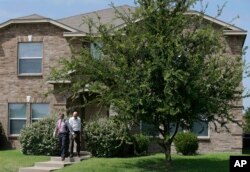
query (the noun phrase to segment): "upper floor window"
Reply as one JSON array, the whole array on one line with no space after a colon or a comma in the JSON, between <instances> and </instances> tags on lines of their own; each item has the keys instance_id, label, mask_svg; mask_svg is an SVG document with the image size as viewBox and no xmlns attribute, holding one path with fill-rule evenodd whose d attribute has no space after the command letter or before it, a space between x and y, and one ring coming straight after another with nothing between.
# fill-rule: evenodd
<instances>
[{"instance_id":1,"label":"upper floor window","mask_svg":"<svg viewBox=\"0 0 250 172\"><path fill-rule=\"evenodd\" d=\"M102 43L94 42L90 44L90 52L93 58L98 59L100 59L102 55L102 53L101 49L103 46L103 44Z\"/></svg>"},{"instance_id":2,"label":"upper floor window","mask_svg":"<svg viewBox=\"0 0 250 172\"><path fill-rule=\"evenodd\" d=\"M31 42L33 43L27 42L23 43L19 43L18 46L18 73L21 74L41 74L42 72L42 60L43 44L40 42Z\"/></svg>"}]
</instances>

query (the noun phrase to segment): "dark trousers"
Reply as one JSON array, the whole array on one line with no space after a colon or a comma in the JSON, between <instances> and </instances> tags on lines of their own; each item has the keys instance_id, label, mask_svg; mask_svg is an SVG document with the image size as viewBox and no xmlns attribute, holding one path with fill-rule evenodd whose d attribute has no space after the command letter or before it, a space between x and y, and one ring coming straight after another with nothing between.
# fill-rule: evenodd
<instances>
[{"instance_id":1,"label":"dark trousers","mask_svg":"<svg viewBox=\"0 0 250 172\"><path fill-rule=\"evenodd\" d=\"M59 133L59 143L61 150L61 157L64 158L67 156L68 156L69 152L68 153L69 149L69 134L67 133Z\"/></svg>"},{"instance_id":2,"label":"dark trousers","mask_svg":"<svg viewBox=\"0 0 250 172\"><path fill-rule=\"evenodd\" d=\"M80 143L81 145L80 140L80 131L74 131L74 135L75 135L74 137L71 133L70 140L70 156L73 156L74 142L76 142L77 149L76 152L77 150L77 155L80 155L80 148L81 150Z\"/></svg>"}]
</instances>

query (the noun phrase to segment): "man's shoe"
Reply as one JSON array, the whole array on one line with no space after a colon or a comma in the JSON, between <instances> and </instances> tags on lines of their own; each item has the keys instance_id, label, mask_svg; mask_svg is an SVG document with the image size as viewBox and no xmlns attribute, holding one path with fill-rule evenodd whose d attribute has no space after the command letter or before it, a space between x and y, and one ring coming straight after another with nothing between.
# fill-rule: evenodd
<instances>
[{"instance_id":1,"label":"man's shoe","mask_svg":"<svg viewBox=\"0 0 250 172\"><path fill-rule=\"evenodd\" d=\"M65 158L68 158L70 154L71 153L66 153L65 156Z\"/></svg>"},{"instance_id":2,"label":"man's shoe","mask_svg":"<svg viewBox=\"0 0 250 172\"><path fill-rule=\"evenodd\" d=\"M70 155L70 158L73 158L73 155Z\"/></svg>"},{"instance_id":3,"label":"man's shoe","mask_svg":"<svg viewBox=\"0 0 250 172\"><path fill-rule=\"evenodd\" d=\"M65 157L62 157L61 160L64 161L65 159Z\"/></svg>"}]
</instances>

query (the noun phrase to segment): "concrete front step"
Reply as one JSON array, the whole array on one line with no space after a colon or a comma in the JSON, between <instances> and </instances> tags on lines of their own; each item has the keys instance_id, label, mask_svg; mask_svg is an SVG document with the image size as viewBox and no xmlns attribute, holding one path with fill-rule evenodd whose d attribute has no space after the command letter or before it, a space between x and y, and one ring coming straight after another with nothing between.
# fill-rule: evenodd
<instances>
[{"instance_id":1,"label":"concrete front step","mask_svg":"<svg viewBox=\"0 0 250 172\"><path fill-rule=\"evenodd\" d=\"M35 163L35 167L49 167L58 168L62 168L68 165L70 165L74 163L75 162L71 162L57 161L49 161L47 162L39 162Z\"/></svg>"},{"instance_id":2,"label":"concrete front step","mask_svg":"<svg viewBox=\"0 0 250 172\"><path fill-rule=\"evenodd\" d=\"M86 151L80 151L80 156L92 155L90 152ZM73 154L75 158L77 155L77 153L75 152Z\"/></svg>"},{"instance_id":3,"label":"concrete front step","mask_svg":"<svg viewBox=\"0 0 250 172\"><path fill-rule=\"evenodd\" d=\"M80 151L80 155L82 156L87 155L91 155L91 153L87 151Z\"/></svg>"},{"instance_id":4,"label":"concrete front step","mask_svg":"<svg viewBox=\"0 0 250 172\"><path fill-rule=\"evenodd\" d=\"M92 155L86 155L79 157L65 158L64 162L79 162L83 160L85 160L91 158ZM61 157L51 157L51 161L60 161L61 163Z\"/></svg>"},{"instance_id":5,"label":"concrete front step","mask_svg":"<svg viewBox=\"0 0 250 172\"><path fill-rule=\"evenodd\" d=\"M81 157L66 158L65 161L61 161L61 157L51 157L51 161L45 162L37 162L34 167L24 167L19 169L19 172L51 172L62 168L68 165L74 164L83 160L89 159L92 156L90 152L85 151L81 151L80 153Z\"/></svg>"},{"instance_id":6,"label":"concrete front step","mask_svg":"<svg viewBox=\"0 0 250 172\"><path fill-rule=\"evenodd\" d=\"M61 168L51 167L23 167L25 168L21 168L20 167L19 172L50 172Z\"/></svg>"}]
</instances>

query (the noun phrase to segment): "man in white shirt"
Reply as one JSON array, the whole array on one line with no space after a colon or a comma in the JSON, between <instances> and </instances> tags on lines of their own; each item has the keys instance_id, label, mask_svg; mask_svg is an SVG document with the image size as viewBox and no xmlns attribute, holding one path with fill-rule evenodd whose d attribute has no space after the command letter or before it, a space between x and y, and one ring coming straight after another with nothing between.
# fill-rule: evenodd
<instances>
[{"instance_id":1,"label":"man in white shirt","mask_svg":"<svg viewBox=\"0 0 250 172\"><path fill-rule=\"evenodd\" d=\"M80 148L81 150L80 144L82 143L80 143L81 127L81 120L78 116L78 114L75 110L75 112L73 112L73 116L69 118L69 124L71 128L70 143L70 157L73 157L74 142L76 142L76 149L78 150L76 150L78 158L80 155Z\"/></svg>"}]
</instances>

